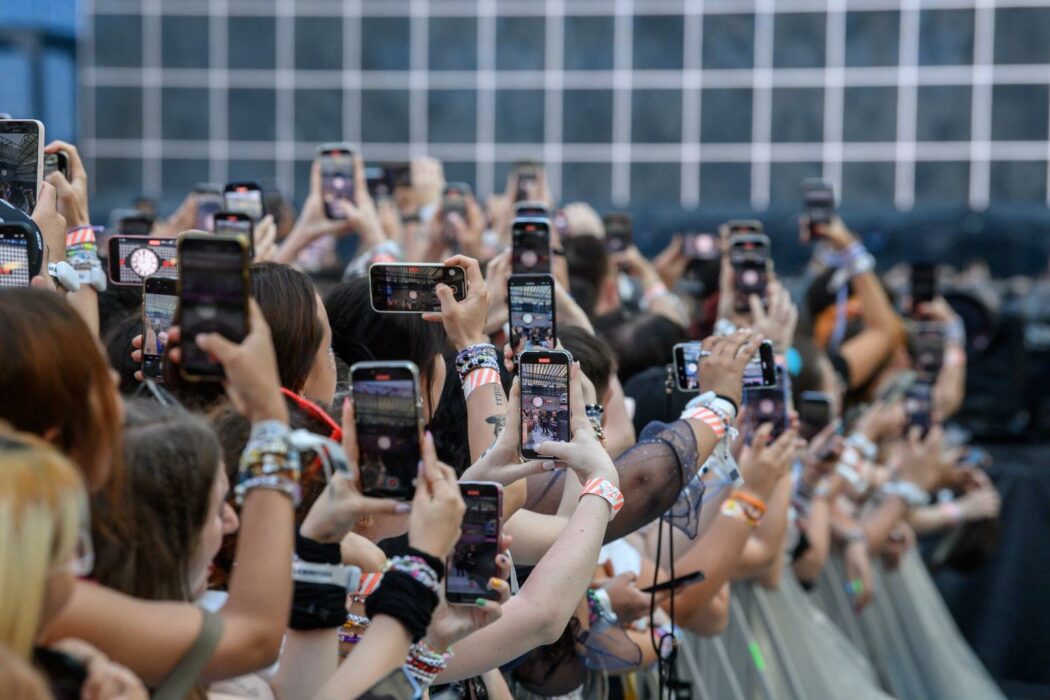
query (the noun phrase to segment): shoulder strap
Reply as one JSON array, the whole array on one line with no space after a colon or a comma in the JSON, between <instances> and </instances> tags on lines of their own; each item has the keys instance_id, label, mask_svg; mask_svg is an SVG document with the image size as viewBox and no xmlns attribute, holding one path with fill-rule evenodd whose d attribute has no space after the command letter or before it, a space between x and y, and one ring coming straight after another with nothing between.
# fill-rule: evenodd
<instances>
[{"instance_id":1,"label":"shoulder strap","mask_svg":"<svg viewBox=\"0 0 1050 700\"><path fill-rule=\"evenodd\" d=\"M188 692L192 689L204 667L211 658L222 635L224 625L221 615L202 609L203 617L202 626L193 644L162 684L156 690L152 695L153 700L183 700Z\"/></svg>"}]
</instances>

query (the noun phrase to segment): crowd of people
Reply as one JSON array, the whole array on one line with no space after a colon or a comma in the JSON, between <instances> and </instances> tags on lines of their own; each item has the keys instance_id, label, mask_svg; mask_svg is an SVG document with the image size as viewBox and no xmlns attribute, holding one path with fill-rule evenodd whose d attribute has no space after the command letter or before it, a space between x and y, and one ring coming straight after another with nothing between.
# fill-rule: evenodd
<instances>
[{"instance_id":1,"label":"crowd of people","mask_svg":"<svg viewBox=\"0 0 1050 700\"><path fill-rule=\"evenodd\" d=\"M889 591L876 588L877 572L909 571L930 586L915 550L916 535L993 519L1000 505L993 485L945 423L962 404L967 364L962 324L942 297L918 305L888 295L859 236L840 220L799 223L815 252L803 295L794 299L768 262L765 300L753 295L745 311L735 301L730 229L715 233L721 251L708 285L696 285L682 235L651 261L634 246L608 253L601 216L585 203L552 202L541 173L530 192L512 171L505 192L480 203L467 193L464 214L441 212L442 163L420 158L392 197L374 201L357 154L352 201L342 201L343 220L327 216L317 162L299 215L276 194L266 198L275 245L255 245L247 335L239 343L213 333L184 339L178 325L167 329L163 380L142 378L142 290L86 283L70 292L43 273L26 288L0 289L0 673L0 696L24 698L410 698L642 697L646 673L670 680L684 637L722 635L738 585L766 588L810 698L888 698L877 668L818 609L811 596L827 567L843 566L857 614ZM549 440L563 416L522 409L506 304L514 201L528 197L549 207L558 346L571 354L567 443ZM347 388L349 366L363 362L412 362L418 371L423 430L412 500L363 496L354 405ZM446 602L442 581L465 514L460 481L497 482L503 489L500 538L488 594L467 605ZM463 268L469 284L462 300L438 285L441 312L380 314L371 305L367 268L376 260L442 263ZM86 169L73 143L51 142L46 152L67 151L71 173L47 176L32 214L52 263L66 259L66 233L95 223ZM941 609L936 636L910 635L930 670L926 698L993 698L1000 694ZM764 339L774 344L786 398L786 428L773 440L767 422L750 429L741 377ZM921 370L932 389L926 429L914 416L909 318L942 325L942 362ZM673 347L689 340L702 342L698 392L681 392L670 379ZM186 341L222 363L224 382L187 382L178 371ZM173 238L193 228L197 204L192 192L169 218L157 218L152 235ZM804 440L795 407L818 391L829 419ZM535 434L540 459L521 459L522 423ZM334 286L309 274L335 264L346 271ZM651 594L640 589L695 572L704 574ZM357 241L352 260L337 260L342 239Z\"/></svg>"}]
</instances>

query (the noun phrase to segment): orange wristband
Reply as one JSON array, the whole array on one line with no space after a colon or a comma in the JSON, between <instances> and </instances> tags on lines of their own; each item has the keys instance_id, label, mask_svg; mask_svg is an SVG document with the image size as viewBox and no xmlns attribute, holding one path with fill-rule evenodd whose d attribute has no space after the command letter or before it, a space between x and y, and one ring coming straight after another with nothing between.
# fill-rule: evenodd
<instances>
[{"instance_id":1,"label":"orange wristband","mask_svg":"<svg viewBox=\"0 0 1050 700\"><path fill-rule=\"evenodd\" d=\"M735 490L731 492L729 497L747 504L754 508L764 515L766 511L766 504L760 499L742 491Z\"/></svg>"}]
</instances>

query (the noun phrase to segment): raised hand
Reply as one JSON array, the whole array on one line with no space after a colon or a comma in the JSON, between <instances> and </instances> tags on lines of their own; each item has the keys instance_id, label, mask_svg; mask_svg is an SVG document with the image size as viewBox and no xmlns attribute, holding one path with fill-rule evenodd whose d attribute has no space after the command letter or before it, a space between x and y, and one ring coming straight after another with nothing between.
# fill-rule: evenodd
<instances>
[{"instance_id":1,"label":"raised hand","mask_svg":"<svg viewBox=\"0 0 1050 700\"><path fill-rule=\"evenodd\" d=\"M488 588L499 593L499 600L477 599L474 605L450 605L443 596L433 615L427 631L426 640L431 649L442 652L471 634L497 621L502 615L502 604L506 603L510 596L510 587L506 580L510 573L510 561L505 552L509 548L511 539L509 535L502 535L500 546L500 554L496 556L497 575L489 581Z\"/></svg>"},{"instance_id":2,"label":"raised hand","mask_svg":"<svg viewBox=\"0 0 1050 700\"><path fill-rule=\"evenodd\" d=\"M541 454L550 456L558 460L575 473L583 484L595 477L607 479L614 485L619 485L619 477L614 464L595 434L586 413L583 387L580 377L580 367L578 362L574 362L570 377L569 395L570 401L570 424L573 436L570 442L545 441L538 446L537 451Z\"/></svg>"},{"instance_id":3,"label":"raised hand","mask_svg":"<svg viewBox=\"0 0 1050 700\"><path fill-rule=\"evenodd\" d=\"M731 399L739 406L742 399L744 369L755 353L763 339L761 335L745 329L728 336L711 336L703 341L702 348L711 354L700 359L700 393L711 391Z\"/></svg>"},{"instance_id":4,"label":"raised hand","mask_svg":"<svg viewBox=\"0 0 1050 700\"><path fill-rule=\"evenodd\" d=\"M416 488L409 525L408 539L410 546L444 561L460 536L460 527L465 509L454 470L438 461L432 435L428 432L423 441L419 475L416 481Z\"/></svg>"},{"instance_id":5,"label":"raised hand","mask_svg":"<svg viewBox=\"0 0 1050 700\"><path fill-rule=\"evenodd\" d=\"M928 432L924 439L921 435L921 429L917 426L913 426L907 437L902 443L899 455L901 478L914 484L928 492L938 488L952 473L960 451L956 449L943 451L943 428L939 425L934 425Z\"/></svg>"},{"instance_id":6,"label":"raised hand","mask_svg":"<svg viewBox=\"0 0 1050 700\"><path fill-rule=\"evenodd\" d=\"M754 435L751 444L743 449L739 463L740 470L745 482L745 488L764 501L771 496L776 485L788 472L799 447L797 432L790 430L785 431L774 441L770 443L769 438L773 427L766 422L760 426Z\"/></svg>"},{"instance_id":7,"label":"raised hand","mask_svg":"<svg viewBox=\"0 0 1050 700\"><path fill-rule=\"evenodd\" d=\"M45 179L56 189L58 196L58 208L66 220L66 225L70 228L90 225L90 217L88 207L88 176L76 147L63 141L56 140L45 146L45 153L49 154L63 151L67 152L69 163L69 180L59 171L52 173Z\"/></svg>"},{"instance_id":8,"label":"raised hand","mask_svg":"<svg viewBox=\"0 0 1050 700\"><path fill-rule=\"evenodd\" d=\"M424 313L422 319L433 322L442 322L449 337L459 351L471 345L488 342L488 336L484 333L487 322L489 302L488 289L478 263L475 259L460 254L444 261L445 266L459 266L465 269L468 287L466 296L462 302L456 302L452 288L443 284L438 284L435 290L442 308L440 313Z\"/></svg>"},{"instance_id":9,"label":"raised hand","mask_svg":"<svg viewBox=\"0 0 1050 700\"><path fill-rule=\"evenodd\" d=\"M798 311L788 291L770 273L771 279L767 288L767 305L763 305L761 299L756 295L751 295L749 301L751 312L752 328L756 331L772 341L776 350L781 353L792 345L796 326L798 321Z\"/></svg>"},{"instance_id":10,"label":"raised hand","mask_svg":"<svg viewBox=\"0 0 1050 700\"><path fill-rule=\"evenodd\" d=\"M492 481L508 486L523 478L554 469L556 465L552 460L537 460L523 461L519 452L520 422L520 386L519 381L516 377L513 382L508 400L508 408L503 429L490 449L462 474L462 481Z\"/></svg>"}]
</instances>

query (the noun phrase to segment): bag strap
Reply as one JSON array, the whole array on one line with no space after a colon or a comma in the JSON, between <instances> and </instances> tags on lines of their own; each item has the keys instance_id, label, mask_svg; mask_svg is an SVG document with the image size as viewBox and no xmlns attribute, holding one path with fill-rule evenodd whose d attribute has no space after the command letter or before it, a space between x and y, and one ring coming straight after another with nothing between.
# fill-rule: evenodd
<instances>
[{"instance_id":1,"label":"bag strap","mask_svg":"<svg viewBox=\"0 0 1050 700\"><path fill-rule=\"evenodd\" d=\"M153 700L183 700L188 692L193 688L201 672L211 658L222 635L224 624L221 615L202 609L203 617L202 626L193 644L162 684L155 691L151 696Z\"/></svg>"}]
</instances>

